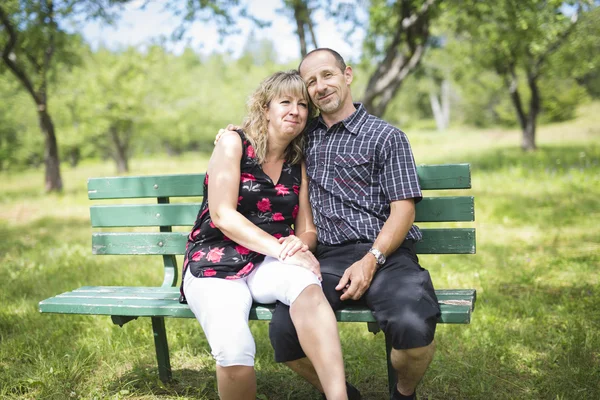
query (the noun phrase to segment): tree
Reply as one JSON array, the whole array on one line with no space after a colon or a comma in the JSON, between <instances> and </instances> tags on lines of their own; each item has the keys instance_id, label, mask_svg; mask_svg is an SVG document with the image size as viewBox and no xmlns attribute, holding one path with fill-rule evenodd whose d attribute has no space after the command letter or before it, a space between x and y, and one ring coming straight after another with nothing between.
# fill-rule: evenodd
<instances>
[{"instance_id":1,"label":"tree","mask_svg":"<svg viewBox=\"0 0 600 400\"><path fill-rule=\"evenodd\" d=\"M14 75L34 101L37 113L40 129L45 141L44 161L45 165L45 190L50 191L61 191L63 186L60 170L60 161L56 133L49 106L48 83L57 58L66 63L76 62L68 48L70 34L61 26L74 21L79 17L90 18L98 17L109 19L108 5L120 2L116 0L91 0L87 1L65 0L60 1L46 0L5 0L0 5L0 56L4 64Z\"/></svg>"},{"instance_id":2,"label":"tree","mask_svg":"<svg viewBox=\"0 0 600 400\"><path fill-rule=\"evenodd\" d=\"M416 70L422 60L428 45L431 23L440 11L436 0L399 0L391 3L385 0L371 0L369 11L369 27L364 45L364 53L363 58L367 60L377 59L376 68L369 79L362 101L369 112L378 116L383 116L389 103L397 93L407 76Z\"/></svg>"},{"instance_id":3,"label":"tree","mask_svg":"<svg viewBox=\"0 0 600 400\"><path fill-rule=\"evenodd\" d=\"M522 132L521 148L526 151L536 150L536 126L538 117L542 109L542 95L540 91L540 79L547 70L549 57L564 45L575 27L580 13L592 4L585 2L566 2L558 0L505 0L489 3L470 0L459 4L460 10L455 13L454 28L459 34L461 39L468 41L471 47L471 57L484 67L492 70L501 76L508 91ZM524 79L529 93L527 98L521 93L520 79Z\"/></svg>"},{"instance_id":4,"label":"tree","mask_svg":"<svg viewBox=\"0 0 600 400\"><path fill-rule=\"evenodd\" d=\"M101 49L93 55L89 63L90 67L86 69L84 83L79 84L84 87L85 100L79 96L81 101L87 104L87 108L80 111L86 119L95 121L93 127L88 125L89 131L85 134L101 152L103 156L112 158L115 162L118 173L124 173L129 171L129 160L132 154L134 145L138 143L149 114L159 109L149 103L149 91L153 90L148 81L154 55L153 48L148 55L141 54L135 49L130 47L120 52L113 53L105 49Z\"/></svg>"},{"instance_id":5,"label":"tree","mask_svg":"<svg viewBox=\"0 0 600 400\"><path fill-rule=\"evenodd\" d=\"M319 6L316 1L306 0L284 0L284 8L279 10L288 15L296 22L296 34L297 34L300 46L300 55L303 59L307 54L307 37L309 33L314 48L318 48L316 36L314 30L314 24L312 16L312 13L315 8Z\"/></svg>"},{"instance_id":6,"label":"tree","mask_svg":"<svg viewBox=\"0 0 600 400\"><path fill-rule=\"evenodd\" d=\"M365 4L369 15L369 25L363 45L363 62L375 67L368 81L362 100L368 111L377 116L383 116L388 105L397 93L406 77L418 67L427 48L431 22L438 13L438 0L400 0L391 2L386 0L371 0L367 2L358 0L333 2L328 1L294 0L286 0L284 3L295 19L302 57L306 56L306 39L305 26L309 29L315 48L317 44L313 29L312 11L318 8L324 9L327 14L341 22L350 22L352 31L364 23L359 16Z\"/></svg>"}]
</instances>

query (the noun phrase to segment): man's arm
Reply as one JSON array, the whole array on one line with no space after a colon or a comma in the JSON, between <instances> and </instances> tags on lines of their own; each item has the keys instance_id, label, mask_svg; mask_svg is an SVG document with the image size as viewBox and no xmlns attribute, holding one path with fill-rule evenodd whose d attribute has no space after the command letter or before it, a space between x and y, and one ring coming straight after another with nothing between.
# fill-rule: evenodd
<instances>
[{"instance_id":1,"label":"man's arm","mask_svg":"<svg viewBox=\"0 0 600 400\"><path fill-rule=\"evenodd\" d=\"M385 255L386 257L394 252L403 243L409 230L414 222L415 214L415 206L413 198L391 202L390 207L390 215L376 239L373 246ZM347 268L339 283L336 287L336 290L344 290L340 300L345 300L350 299L357 300L363 295L370 285L377 268L375 256L368 252L364 257Z\"/></svg>"}]
</instances>

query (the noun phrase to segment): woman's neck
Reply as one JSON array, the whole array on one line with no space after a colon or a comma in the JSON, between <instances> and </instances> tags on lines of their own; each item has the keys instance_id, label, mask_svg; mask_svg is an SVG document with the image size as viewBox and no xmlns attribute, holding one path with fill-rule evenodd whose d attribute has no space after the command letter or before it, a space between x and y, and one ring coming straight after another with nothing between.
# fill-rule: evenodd
<instances>
[{"instance_id":1,"label":"woman's neck","mask_svg":"<svg viewBox=\"0 0 600 400\"><path fill-rule=\"evenodd\" d=\"M290 143L278 143L273 140L269 140L267 147L267 150L264 163L272 163L280 161L285 159L285 155L287 147Z\"/></svg>"}]
</instances>

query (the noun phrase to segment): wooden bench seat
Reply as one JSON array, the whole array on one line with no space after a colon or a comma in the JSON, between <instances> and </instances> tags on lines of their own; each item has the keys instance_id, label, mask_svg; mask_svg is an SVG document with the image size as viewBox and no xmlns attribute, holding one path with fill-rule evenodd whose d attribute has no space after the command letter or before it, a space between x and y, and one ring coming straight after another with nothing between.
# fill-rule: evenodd
<instances>
[{"instance_id":1,"label":"wooden bench seat","mask_svg":"<svg viewBox=\"0 0 600 400\"><path fill-rule=\"evenodd\" d=\"M46 313L97 315L110 315L115 324L122 325L139 317L150 317L152 321L160 379L166 381L171 380L171 369L164 317L183 318L195 318L187 305L179 303L178 268L175 256L184 254L188 232L173 232L171 227L192 226L200 206L198 201L170 203L173 198L202 197L204 174L183 174L131 177L92 178L88 180L88 195L91 200L122 199L137 202L141 199L156 198L158 204L99 204L90 206L91 227L101 229L92 233L92 253L99 255L154 255L162 257L164 273L161 286L149 287L106 286L85 286L39 302L39 312ZM422 229L424 239L417 244L417 254L475 254L475 228L429 228ZM416 222L474 222L474 200L472 196L425 197L417 206ZM471 185L469 164L447 165L426 165L417 167L422 190L470 189ZM470 322L476 299L476 291L472 289L439 289L436 291L442 312L439 323L465 324ZM376 333L379 329L370 310L358 307L348 307L335 313L339 322L362 322L367 324L370 331ZM271 320L274 304L254 304L249 319L256 320ZM394 375L389 363L390 344L387 339L389 386L394 386ZM159 227L159 232L140 231L140 227ZM117 232L108 230L119 227ZM122 228L133 228L124 232Z\"/></svg>"}]
</instances>

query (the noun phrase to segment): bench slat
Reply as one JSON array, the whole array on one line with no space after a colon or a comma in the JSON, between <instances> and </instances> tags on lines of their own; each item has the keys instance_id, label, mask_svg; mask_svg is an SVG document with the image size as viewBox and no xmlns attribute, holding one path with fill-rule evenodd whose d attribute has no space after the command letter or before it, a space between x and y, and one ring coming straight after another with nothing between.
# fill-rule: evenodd
<instances>
[{"instance_id":1,"label":"bench slat","mask_svg":"<svg viewBox=\"0 0 600 400\"><path fill-rule=\"evenodd\" d=\"M88 178L88 195L90 199L114 199L160 197L187 197L203 195L203 186L204 174L175 174L171 175L152 175L144 176L124 177ZM464 189L471 188L470 168L469 164L449 164L447 165L422 165L417 167L420 184L423 190Z\"/></svg>"},{"instance_id":2,"label":"bench slat","mask_svg":"<svg viewBox=\"0 0 600 400\"><path fill-rule=\"evenodd\" d=\"M89 286L87 287L82 287L73 291L61 294L55 297L64 297L85 299L90 298L123 299L155 299L178 300L179 294L179 287L129 287L109 286L93 287ZM464 300L474 305L476 293L475 289L441 289L436 291L439 303L461 305Z\"/></svg>"},{"instance_id":3,"label":"bench slat","mask_svg":"<svg viewBox=\"0 0 600 400\"><path fill-rule=\"evenodd\" d=\"M92 234L92 250L95 255L121 255L125 254L138 255L177 255L184 254L188 233L180 232L97 232ZM418 254L475 254L475 230L471 228L447 228L445 229L422 229L424 239L416 244L416 249Z\"/></svg>"},{"instance_id":4,"label":"bench slat","mask_svg":"<svg viewBox=\"0 0 600 400\"><path fill-rule=\"evenodd\" d=\"M93 227L132 227L155 226L192 226L202 203L182 203L178 204L138 204L116 205L98 205L90 207L91 222ZM474 221L474 199L470 196L450 196L448 197L433 197L425 198L416 205L416 222L441 222Z\"/></svg>"},{"instance_id":5,"label":"bench slat","mask_svg":"<svg viewBox=\"0 0 600 400\"><path fill-rule=\"evenodd\" d=\"M194 318L193 314L187 305L179 304L178 299L179 292L178 288L137 287L83 287L71 292L67 292L45 300L39 303L39 312L46 313L79 314L133 316L159 316L185 318ZM450 323L468 323L475 300L475 290L469 289L460 290L436 290L442 312L439 322ZM375 322L371 312L361 307L351 307L336 312L337 320L341 322ZM266 305L254 304L249 318L257 320L270 320L275 305Z\"/></svg>"},{"instance_id":6,"label":"bench slat","mask_svg":"<svg viewBox=\"0 0 600 400\"><path fill-rule=\"evenodd\" d=\"M89 199L112 199L135 198L162 197L180 197L203 196L203 188L204 174L173 174L171 175L156 175L124 177L88 178L88 195Z\"/></svg>"}]
</instances>

